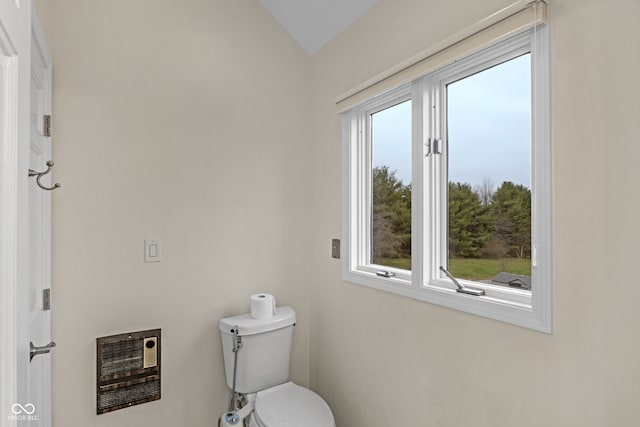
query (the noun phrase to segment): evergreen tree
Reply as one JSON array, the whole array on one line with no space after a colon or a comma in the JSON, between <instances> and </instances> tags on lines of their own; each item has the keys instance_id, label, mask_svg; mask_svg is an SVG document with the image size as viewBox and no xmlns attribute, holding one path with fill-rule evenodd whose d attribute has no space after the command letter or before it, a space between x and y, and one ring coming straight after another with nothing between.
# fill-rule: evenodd
<instances>
[{"instance_id":1,"label":"evergreen tree","mask_svg":"<svg viewBox=\"0 0 640 427\"><path fill-rule=\"evenodd\" d=\"M486 178L482 187L473 188L468 184L449 182L448 189L449 255L453 257L476 258L513 256L522 258L531 256L531 192L525 186L506 181L494 193L491 181ZM372 254L374 262L381 258L396 258L411 257L411 186L403 184L387 166L379 166L372 169Z\"/></svg>"},{"instance_id":2,"label":"evergreen tree","mask_svg":"<svg viewBox=\"0 0 640 427\"><path fill-rule=\"evenodd\" d=\"M388 166L379 166L372 169L372 247L374 260L379 257L391 258L402 256L410 256L411 244L411 185L404 185L396 176L396 172L389 170Z\"/></svg>"},{"instance_id":3,"label":"evergreen tree","mask_svg":"<svg viewBox=\"0 0 640 427\"><path fill-rule=\"evenodd\" d=\"M507 181L505 181L495 193L491 205L496 223L495 235L504 242L510 255L522 258L531 256L531 192L527 187Z\"/></svg>"},{"instance_id":4,"label":"evergreen tree","mask_svg":"<svg viewBox=\"0 0 640 427\"><path fill-rule=\"evenodd\" d=\"M459 257L479 257L484 244L491 238L492 224L489 206L484 206L479 196L470 185L450 182L448 188L449 210L448 214L449 228L449 244L450 256Z\"/></svg>"}]
</instances>

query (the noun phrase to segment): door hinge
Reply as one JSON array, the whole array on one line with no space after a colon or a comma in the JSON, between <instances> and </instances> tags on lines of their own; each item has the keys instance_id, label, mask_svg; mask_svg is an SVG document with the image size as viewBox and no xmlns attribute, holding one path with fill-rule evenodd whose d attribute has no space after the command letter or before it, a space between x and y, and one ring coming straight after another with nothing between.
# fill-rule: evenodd
<instances>
[{"instance_id":1,"label":"door hinge","mask_svg":"<svg viewBox=\"0 0 640 427\"><path fill-rule=\"evenodd\" d=\"M51 130L52 122L52 116L50 115L44 115L44 129L43 127L44 136L49 137L53 136L52 135L52 128Z\"/></svg>"},{"instance_id":2,"label":"door hinge","mask_svg":"<svg viewBox=\"0 0 640 427\"><path fill-rule=\"evenodd\" d=\"M51 303L50 294L51 288L46 288L48 289L43 289L43 311L47 311L51 309Z\"/></svg>"}]
</instances>

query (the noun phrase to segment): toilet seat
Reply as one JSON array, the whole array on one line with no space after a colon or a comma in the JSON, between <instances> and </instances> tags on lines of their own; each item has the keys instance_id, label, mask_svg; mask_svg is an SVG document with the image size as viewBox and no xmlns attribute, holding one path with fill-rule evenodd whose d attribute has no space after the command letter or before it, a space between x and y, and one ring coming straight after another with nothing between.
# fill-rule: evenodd
<instances>
[{"instance_id":1,"label":"toilet seat","mask_svg":"<svg viewBox=\"0 0 640 427\"><path fill-rule=\"evenodd\" d=\"M258 426L263 427L335 427L334 419L329 407L323 399L312 391L288 381L283 384L258 392L256 396L254 415Z\"/></svg>"}]
</instances>

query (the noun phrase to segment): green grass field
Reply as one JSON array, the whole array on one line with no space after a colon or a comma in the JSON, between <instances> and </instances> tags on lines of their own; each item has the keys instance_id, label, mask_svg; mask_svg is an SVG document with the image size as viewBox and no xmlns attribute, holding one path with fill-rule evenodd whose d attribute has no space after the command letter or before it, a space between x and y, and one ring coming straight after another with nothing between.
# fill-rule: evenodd
<instances>
[{"instance_id":1,"label":"green grass field","mask_svg":"<svg viewBox=\"0 0 640 427\"><path fill-rule=\"evenodd\" d=\"M449 270L454 276L471 280L486 280L491 278L501 271L517 274L531 276L531 259L525 259L512 258L490 259L454 258L449 260ZM411 260L407 258L388 258L374 260L377 264L404 269L411 270Z\"/></svg>"}]
</instances>

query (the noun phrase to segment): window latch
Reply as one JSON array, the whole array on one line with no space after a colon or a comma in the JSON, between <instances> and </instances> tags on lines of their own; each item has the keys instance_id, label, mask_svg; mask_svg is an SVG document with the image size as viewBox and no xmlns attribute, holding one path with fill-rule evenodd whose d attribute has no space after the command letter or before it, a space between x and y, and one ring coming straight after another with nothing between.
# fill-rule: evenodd
<instances>
[{"instance_id":1,"label":"window latch","mask_svg":"<svg viewBox=\"0 0 640 427\"><path fill-rule=\"evenodd\" d=\"M428 138L426 143L425 144L427 153L425 157L429 157L433 154L442 154L442 139L440 138Z\"/></svg>"},{"instance_id":2,"label":"window latch","mask_svg":"<svg viewBox=\"0 0 640 427\"><path fill-rule=\"evenodd\" d=\"M485 295L485 291L481 289L466 287L459 282L451 273L447 271L444 267L440 266L440 270L455 284L457 288L456 290L458 293L462 293L475 296L481 296Z\"/></svg>"},{"instance_id":3,"label":"window latch","mask_svg":"<svg viewBox=\"0 0 640 427\"><path fill-rule=\"evenodd\" d=\"M377 271L376 274L377 276L389 278L394 277L396 274L387 270L383 270L381 271Z\"/></svg>"}]
</instances>

